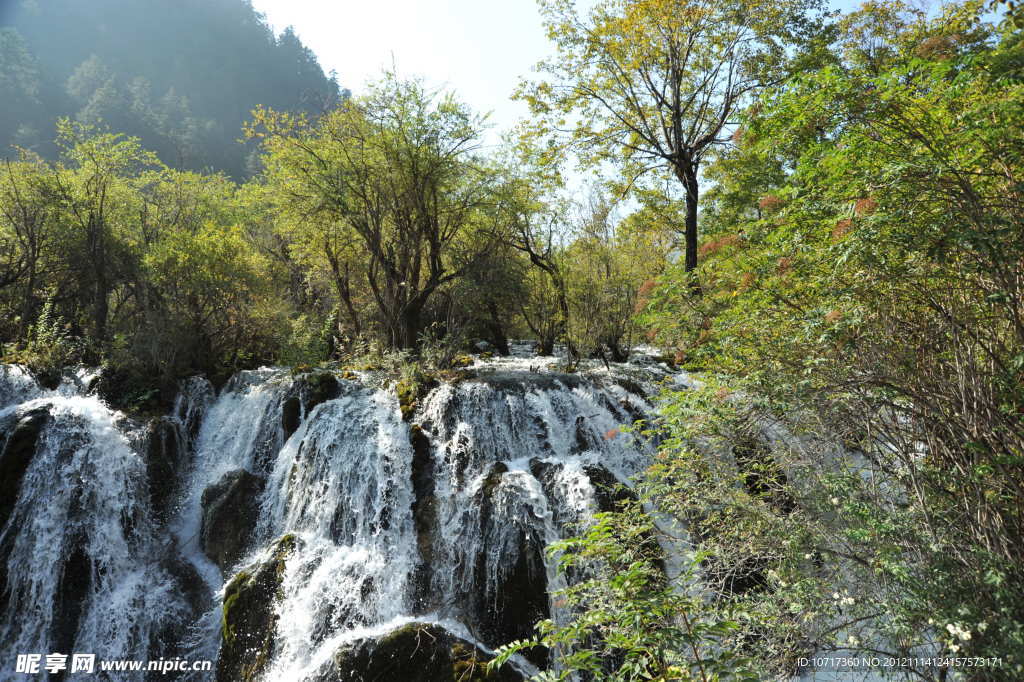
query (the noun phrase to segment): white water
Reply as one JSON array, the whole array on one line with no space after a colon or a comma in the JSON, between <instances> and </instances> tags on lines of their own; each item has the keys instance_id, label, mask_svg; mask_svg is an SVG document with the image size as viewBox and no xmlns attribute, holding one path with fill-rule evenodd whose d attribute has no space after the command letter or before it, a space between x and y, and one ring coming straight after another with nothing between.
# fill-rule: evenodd
<instances>
[{"instance_id":1,"label":"white water","mask_svg":"<svg viewBox=\"0 0 1024 682\"><path fill-rule=\"evenodd\" d=\"M172 589L172 582L155 559L158 547L149 510L145 463L131 445L132 428L119 413L110 410L94 398L71 394L66 385L56 391L41 390L21 370L7 370L2 394L9 403L0 414L0 422L9 426L36 409L50 414L22 478L12 514L0 532L0 546L4 547L6 610L0 622L0 656L6 673L11 671L18 653L99 652L110 658L147 658L151 638L181 611L182 603Z\"/></svg>"},{"instance_id":2,"label":"white water","mask_svg":"<svg viewBox=\"0 0 1024 682\"><path fill-rule=\"evenodd\" d=\"M274 655L264 680L304 680L313 675L343 643L414 620L438 622L456 634L489 648L504 643L492 630L502 624L502 588L515 566L541 566L540 591L560 586L543 546L569 533L597 507L597 492L587 472L599 465L624 482L642 466L650 447L618 428L652 409L635 388L640 381L646 393L669 374L662 368L593 368L586 377L553 375L534 363L515 358L476 363L480 378L434 388L413 417L429 441L429 453L416 455L392 389L343 380L339 397L316 406L287 440L281 425L282 401L296 393L293 377L271 369L239 373L215 399L206 381L187 381L171 416L187 457L173 486L179 491L166 524L157 523L150 508L140 429L84 391L90 378L67 383L61 391L42 391L25 373L13 368L0 378L1 420L18 420L34 408L47 406L52 418L26 471L12 517L3 529L0 542L11 541L6 582L14 607L0 617L0 665L11 666L17 653L50 653L54 644L54 624L61 620L61 573L78 546L92 571L74 638L74 650L107 658L156 659L151 642L161 639L165 656L214 657L219 643L220 597L233 572L263 558L267 547L284 534L294 534L299 547L286 562ZM202 492L239 468L266 480L247 555L226 575L201 551ZM166 566L182 560L194 569L208 605L194 614L183 595L185 580ZM429 498L432 512L417 519L413 510Z\"/></svg>"}]
</instances>

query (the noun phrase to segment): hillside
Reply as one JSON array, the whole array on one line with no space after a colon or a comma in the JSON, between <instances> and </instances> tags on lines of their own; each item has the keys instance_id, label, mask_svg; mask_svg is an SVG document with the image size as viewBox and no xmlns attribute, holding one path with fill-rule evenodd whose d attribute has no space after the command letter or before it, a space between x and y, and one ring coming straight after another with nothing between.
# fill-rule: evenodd
<instances>
[{"instance_id":1,"label":"hillside","mask_svg":"<svg viewBox=\"0 0 1024 682\"><path fill-rule=\"evenodd\" d=\"M56 119L63 116L138 137L168 163L181 168L222 170L237 178L246 177L249 152L239 141L242 123L257 104L277 109L319 111L335 102L341 93L333 76L325 75L315 56L289 28L277 37L246 0L101 0L85 3L75 0L24 1L0 11L0 101L6 103L0 112L0 147L8 157L14 144L53 157Z\"/></svg>"}]
</instances>

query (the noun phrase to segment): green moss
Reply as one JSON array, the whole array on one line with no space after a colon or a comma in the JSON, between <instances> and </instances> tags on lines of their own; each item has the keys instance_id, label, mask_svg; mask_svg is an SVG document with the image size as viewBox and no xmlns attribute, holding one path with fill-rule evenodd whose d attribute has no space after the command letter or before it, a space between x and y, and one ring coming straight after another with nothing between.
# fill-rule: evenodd
<instances>
[{"instance_id":1,"label":"green moss","mask_svg":"<svg viewBox=\"0 0 1024 682\"><path fill-rule=\"evenodd\" d=\"M419 401L433 388L439 384L436 376L426 374L417 371L411 375L397 381L395 387L403 420L409 422L419 405Z\"/></svg>"},{"instance_id":2,"label":"green moss","mask_svg":"<svg viewBox=\"0 0 1024 682\"><path fill-rule=\"evenodd\" d=\"M330 399L337 394L338 386L336 377L332 372L326 371L320 371L311 374L304 379L309 389L309 404L315 405Z\"/></svg>"},{"instance_id":3,"label":"green moss","mask_svg":"<svg viewBox=\"0 0 1024 682\"><path fill-rule=\"evenodd\" d=\"M451 362L451 368L463 368L471 366L474 362L472 356L465 354L461 354L454 357Z\"/></svg>"},{"instance_id":4,"label":"green moss","mask_svg":"<svg viewBox=\"0 0 1024 682\"><path fill-rule=\"evenodd\" d=\"M235 629L231 625L232 619L229 615L232 611L240 595L252 579L252 575L245 571L240 571L231 581L225 589L225 595L222 610L222 636L224 641L229 644L234 642L235 638Z\"/></svg>"},{"instance_id":5,"label":"green moss","mask_svg":"<svg viewBox=\"0 0 1024 682\"><path fill-rule=\"evenodd\" d=\"M409 421L413 415L417 405L418 387L417 383L412 380L401 380L396 383L396 391L403 420Z\"/></svg>"},{"instance_id":6,"label":"green moss","mask_svg":"<svg viewBox=\"0 0 1024 682\"><path fill-rule=\"evenodd\" d=\"M267 664L274 654L277 620L275 604L283 598L281 587L286 567L286 560L295 549L298 541L294 535L285 535L276 542L268 560L236 575L226 587L222 612L222 643L217 672L218 681L249 682L259 679Z\"/></svg>"}]
</instances>

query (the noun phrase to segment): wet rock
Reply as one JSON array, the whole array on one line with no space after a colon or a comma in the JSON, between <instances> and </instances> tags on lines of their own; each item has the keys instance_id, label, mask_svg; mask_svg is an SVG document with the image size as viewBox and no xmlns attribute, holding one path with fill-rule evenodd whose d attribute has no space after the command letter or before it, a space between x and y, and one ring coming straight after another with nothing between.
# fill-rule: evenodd
<instances>
[{"instance_id":1,"label":"wet rock","mask_svg":"<svg viewBox=\"0 0 1024 682\"><path fill-rule=\"evenodd\" d=\"M287 397L282 404L281 420L285 441L298 429L304 415L308 415L315 407L322 403L340 396L340 385L333 373L325 371L319 372L309 372L298 377L293 388L293 394Z\"/></svg>"},{"instance_id":2,"label":"wet rock","mask_svg":"<svg viewBox=\"0 0 1024 682\"><path fill-rule=\"evenodd\" d=\"M217 682L254 682L260 678L264 669L273 656L277 627L276 603L282 598L281 587L288 558L297 548L298 541L294 536L286 535L275 543L270 558L236 574L225 589L222 618L221 645L216 677Z\"/></svg>"},{"instance_id":3,"label":"wet rock","mask_svg":"<svg viewBox=\"0 0 1024 682\"><path fill-rule=\"evenodd\" d=\"M301 422L301 414L302 408L299 396L294 395L285 399L282 404L281 415L281 423L285 441L297 430Z\"/></svg>"},{"instance_id":4,"label":"wet rock","mask_svg":"<svg viewBox=\"0 0 1024 682\"><path fill-rule=\"evenodd\" d=\"M243 555L257 520L259 497L263 490L264 480L252 473L240 469L226 473L221 480L207 488L202 495L201 543L204 553L226 573Z\"/></svg>"},{"instance_id":5,"label":"wet rock","mask_svg":"<svg viewBox=\"0 0 1024 682\"><path fill-rule=\"evenodd\" d=\"M500 557L484 552L477 557L473 581L475 586L471 595L471 609L467 616L471 630L486 644L496 646L532 636L536 622L550 617L546 567L544 561L545 543L538 530L528 525L515 524L510 530L509 505L498 498L502 493L500 486L502 478L508 471L507 466L500 462L492 464L475 502L480 506L480 531L486 546L505 547ZM547 663L548 655L547 649L537 648L523 654L532 662L543 668ZM521 508L513 512L513 516L528 512ZM496 567L489 564L494 561L501 562Z\"/></svg>"},{"instance_id":6,"label":"wet rock","mask_svg":"<svg viewBox=\"0 0 1024 682\"><path fill-rule=\"evenodd\" d=\"M438 523L433 461L429 439L420 425L414 423L410 428L410 441L413 449L412 480L414 494L413 505L413 519L421 561L415 577L416 591L414 602L421 611L428 611L434 606L429 587L431 566L433 562L433 541L436 536Z\"/></svg>"},{"instance_id":7,"label":"wet rock","mask_svg":"<svg viewBox=\"0 0 1024 682\"><path fill-rule=\"evenodd\" d=\"M147 428L146 449L146 467L151 507L158 518L162 519L166 518L167 507L175 491L178 474L185 467L186 445L182 437L179 424L170 418L164 417L150 421Z\"/></svg>"},{"instance_id":8,"label":"wet rock","mask_svg":"<svg viewBox=\"0 0 1024 682\"><path fill-rule=\"evenodd\" d=\"M53 618L49 640L54 651L72 651L82 612L92 585L92 563L84 547L85 539L78 539L73 544L74 548L64 563L54 606Z\"/></svg>"},{"instance_id":9,"label":"wet rock","mask_svg":"<svg viewBox=\"0 0 1024 682\"><path fill-rule=\"evenodd\" d=\"M584 471L588 477L594 490L596 505L599 511L604 512L617 511L623 502L636 501L637 497L635 493L620 482L618 478L602 465L591 465L584 467Z\"/></svg>"},{"instance_id":10,"label":"wet rock","mask_svg":"<svg viewBox=\"0 0 1024 682\"><path fill-rule=\"evenodd\" d=\"M0 458L0 531L4 527L14 508L23 477L35 452L42 431L51 418L47 407L39 407L24 414L7 435Z\"/></svg>"},{"instance_id":11,"label":"wet rock","mask_svg":"<svg viewBox=\"0 0 1024 682\"><path fill-rule=\"evenodd\" d=\"M313 680L317 682L449 682L520 682L525 679L509 663L492 672L487 672L486 663L491 658L478 647L454 635L439 625L419 623L410 623L381 636L359 640L341 647Z\"/></svg>"}]
</instances>

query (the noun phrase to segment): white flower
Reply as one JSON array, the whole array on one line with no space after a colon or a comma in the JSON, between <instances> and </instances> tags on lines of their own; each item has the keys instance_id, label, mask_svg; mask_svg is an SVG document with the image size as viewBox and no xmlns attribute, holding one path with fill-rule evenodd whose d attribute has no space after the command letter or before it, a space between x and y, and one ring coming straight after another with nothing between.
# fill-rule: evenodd
<instances>
[{"instance_id":1,"label":"white flower","mask_svg":"<svg viewBox=\"0 0 1024 682\"><path fill-rule=\"evenodd\" d=\"M957 631L957 627L953 624L947 624L946 627L947 631L952 635L955 635Z\"/></svg>"},{"instance_id":2,"label":"white flower","mask_svg":"<svg viewBox=\"0 0 1024 682\"><path fill-rule=\"evenodd\" d=\"M811 553L807 553L804 555L804 559L807 560L811 560L813 557Z\"/></svg>"},{"instance_id":3,"label":"white flower","mask_svg":"<svg viewBox=\"0 0 1024 682\"><path fill-rule=\"evenodd\" d=\"M988 625L987 622L982 621L984 622L979 623L977 626L978 631L984 633L987 629Z\"/></svg>"},{"instance_id":4,"label":"white flower","mask_svg":"<svg viewBox=\"0 0 1024 682\"><path fill-rule=\"evenodd\" d=\"M848 642L850 646L855 647L859 645L859 640L856 636L852 635L851 634L848 638Z\"/></svg>"},{"instance_id":5,"label":"white flower","mask_svg":"<svg viewBox=\"0 0 1024 682\"><path fill-rule=\"evenodd\" d=\"M837 497L833 497L829 500L833 506L839 506L840 502L839 498Z\"/></svg>"},{"instance_id":6,"label":"white flower","mask_svg":"<svg viewBox=\"0 0 1024 682\"><path fill-rule=\"evenodd\" d=\"M837 592L832 594L832 596L834 600L839 601L841 598L840 594Z\"/></svg>"},{"instance_id":7,"label":"white flower","mask_svg":"<svg viewBox=\"0 0 1024 682\"><path fill-rule=\"evenodd\" d=\"M960 649L959 645L951 644L948 648L954 653L958 652Z\"/></svg>"}]
</instances>

